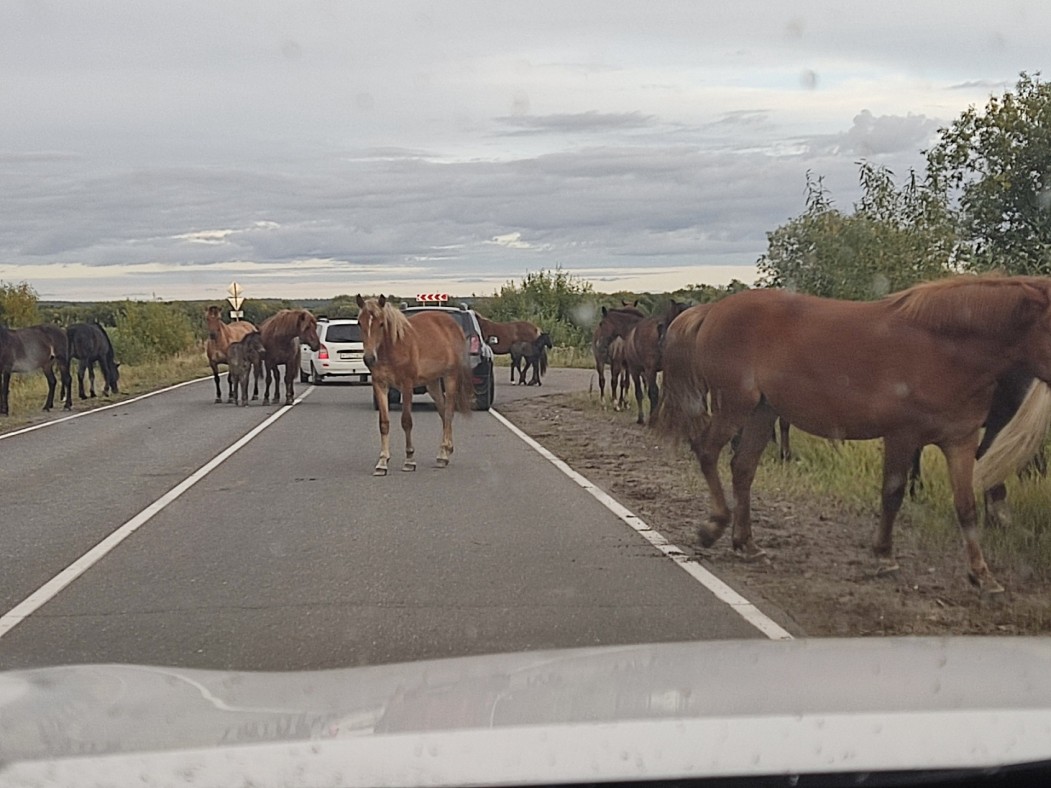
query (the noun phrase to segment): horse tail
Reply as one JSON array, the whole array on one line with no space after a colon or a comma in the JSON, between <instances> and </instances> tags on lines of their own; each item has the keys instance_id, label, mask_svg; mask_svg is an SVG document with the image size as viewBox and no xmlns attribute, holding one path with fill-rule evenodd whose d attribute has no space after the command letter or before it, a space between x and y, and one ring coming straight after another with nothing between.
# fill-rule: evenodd
<instances>
[{"instance_id":1,"label":"horse tail","mask_svg":"<svg viewBox=\"0 0 1051 788\"><path fill-rule=\"evenodd\" d=\"M1004 481L1023 467L1040 449L1051 425L1051 387L1039 380L1034 380L1016 413L995 438L986 451L976 462L973 475L974 485L977 490L984 491Z\"/></svg>"},{"instance_id":2,"label":"horse tail","mask_svg":"<svg viewBox=\"0 0 1051 788\"><path fill-rule=\"evenodd\" d=\"M543 375L547 373L548 365L547 346L541 346L539 356L539 364L540 374Z\"/></svg>"},{"instance_id":3,"label":"horse tail","mask_svg":"<svg viewBox=\"0 0 1051 788\"><path fill-rule=\"evenodd\" d=\"M696 338L708 309L698 311L692 320L677 320L668 326L664 336L664 344L662 360L663 378L654 424L659 433L677 442L685 440L691 443L698 441L707 428L710 420L708 405L708 389L696 366Z\"/></svg>"},{"instance_id":4,"label":"horse tail","mask_svg":"<svg viewBox=\"0 0 1051 788\"><path fill-rule=\"evenodd\" d=\"M454 403L455 410L462 413L470 413L474 403L474 385L471 367L466 357L457 365L455 373L456 377L456 395Z\"/></svg>"}]
</instances>

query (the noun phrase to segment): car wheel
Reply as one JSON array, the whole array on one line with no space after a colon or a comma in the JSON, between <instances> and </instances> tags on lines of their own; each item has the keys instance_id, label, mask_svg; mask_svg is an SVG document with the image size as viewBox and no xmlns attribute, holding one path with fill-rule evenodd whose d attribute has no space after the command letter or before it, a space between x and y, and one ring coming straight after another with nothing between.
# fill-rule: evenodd
<instances>
[{"instance_id":1,"label":"car wheel","mask_svg":"<svg viewBox=\"0 0 1051 788\"><path fill-rule=\"evenodd\" d=\"M311 366L311 382L315 385L320 385L323 381L323 377L319 374L317 372L312 363Z\"/></svg>"},{"instance_id":2,"label":"car wheel","mask_svg":"<svg viewBox=\"0 0 1051 788\"><path fill-rule=\"evenodd\" d=\"M475 397L473 409L480 411L488 411L491 407L494 398L495 390L495 382L491 373L488 382L475 390Z\"/></svg>"},{"instance_id":3,"label":"car wheel","mask_svg":"<svg viewBox=\"0 0 1051 788\"><path fill-rule=\"evenodd\" d=\"M301 383L309 383L309 376L304 372L300 368L299 378Z\"/></svg>"}]
</instances>

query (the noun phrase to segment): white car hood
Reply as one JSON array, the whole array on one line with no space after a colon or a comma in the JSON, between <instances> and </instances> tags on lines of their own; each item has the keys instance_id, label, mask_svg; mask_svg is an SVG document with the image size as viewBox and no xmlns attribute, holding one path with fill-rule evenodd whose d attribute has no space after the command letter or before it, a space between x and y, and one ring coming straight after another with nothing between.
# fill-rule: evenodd
<instances>
[{"instance_id":1,"label":"white car hood","mask_svg":"<svg viewBox=\"0 0 1051 788\"><path fill-rule=\"evenodd\" d=\"M898 639L726 641L545 651L300 673L238 673L127 665L82 665L0 673L0 785L515 785L649 779L987 768L1051 759L1051 640L1042 638Z\"/></svg>"}]
</instances>

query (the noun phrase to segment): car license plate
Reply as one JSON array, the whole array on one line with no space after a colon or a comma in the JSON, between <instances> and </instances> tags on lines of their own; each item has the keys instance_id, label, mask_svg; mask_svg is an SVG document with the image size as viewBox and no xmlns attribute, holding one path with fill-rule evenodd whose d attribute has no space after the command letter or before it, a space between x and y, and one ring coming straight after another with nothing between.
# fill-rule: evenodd
<instances>
[{"instance_id":1,"label":"car license plate","mask_svg":"<svg viewBox=\"0 0 1051 788\"><path fill-rule=\"evenodd\" d=\"M349 351L342 351L338 353L341 360L354 360L362 358L362 356Z\"/></svg>"}]
</instances>

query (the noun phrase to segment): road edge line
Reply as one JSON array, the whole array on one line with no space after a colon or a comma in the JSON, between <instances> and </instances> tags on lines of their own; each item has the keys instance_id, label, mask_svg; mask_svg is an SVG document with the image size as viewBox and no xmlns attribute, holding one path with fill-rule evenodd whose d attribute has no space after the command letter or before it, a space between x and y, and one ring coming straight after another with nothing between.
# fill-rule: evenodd
<instances>
[{"instance_id":1,"label":"road edge line","mask_svg":"<svg viewBox=\"0 0 1051 788\"><path fill-rule=\"evenodd\" d=\"M122 400L86 410L80 411L58 418L49 420L0 434L0 440L24 434L47 427L67 422L74 419L115 408L134 403L144 399L189 385L213 379L211 376L207 376L177 383L164 388L144 393L126 400Z\"/></svg>"},{"instance_id":2,"label":"road edge line","mask_svg":"<svg viewBox=\"0 0 1051 788\"><path fill-rule=\"evenodd\" d=\"M202 479L306 398L316 387L310 386L289 405L285 405L206 463L185 479L117 528L61 571L0 617L0 639L76 580L121 543Z\"/></svg>"},{"instance_id":3,"label":"road edge line","mask_svg":"<svg viewBox=\"0 0 1051 788\"><path fill-rule=\"evenodd\" d=\"M508 429L596 499L610 511L701 584L721 601L728 605L750 624L772 640L789 640L794 639L790 633L759 610L757 606L748 600L711 572L691 558L682 550L611 496L574 469L494 409L490 409L490 413Z\"/></svg>"}]
</instances>

